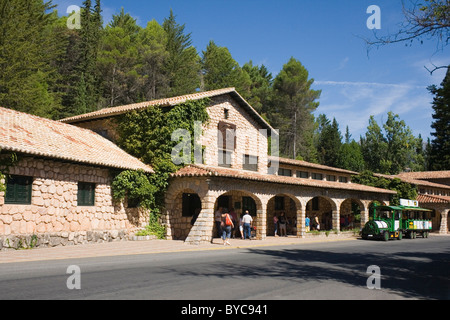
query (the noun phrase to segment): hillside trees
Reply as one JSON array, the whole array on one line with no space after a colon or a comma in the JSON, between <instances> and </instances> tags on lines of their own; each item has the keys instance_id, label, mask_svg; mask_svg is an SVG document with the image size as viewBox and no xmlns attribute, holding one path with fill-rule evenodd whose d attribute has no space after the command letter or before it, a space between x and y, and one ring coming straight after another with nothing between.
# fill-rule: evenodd
<instances>
[{"instance_id":1,"label":"hillside trees","mask_svg":"<svg viewBox=\"0 0 450 320\"><path fill-rule=\"evenodd\" d=\"M431 133L434 138L431 142L430 161L430 169L435 170L450 170L450 68L448 68L446 75L440 87L433 86L429 87L429 91L435 96L433 102L433 122L432 124L433 132Z\"/></svg>"}]
</instances>

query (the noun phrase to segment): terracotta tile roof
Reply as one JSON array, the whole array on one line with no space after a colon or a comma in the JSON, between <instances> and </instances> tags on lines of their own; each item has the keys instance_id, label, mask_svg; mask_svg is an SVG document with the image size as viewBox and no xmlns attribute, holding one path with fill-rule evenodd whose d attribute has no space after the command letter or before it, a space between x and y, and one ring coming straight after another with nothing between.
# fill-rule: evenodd
<instances>
[{"instance_id":1,"label":"terracotta tile roof","mask_svg":"<svg viewBox=\"0 0 450 320\"><path fill-rule=\"evenodd\" d=\"M351 171L339 168L331 167L323 165L308 162L299 160L297 160L286 158L278 157L280 158L270 156L269 159L270 161L274 161L278 159L279 163L283 164L287 164L300 167L304 167L323 170L327 171L331 171L348 174L352 175L356 175L359 173L357 172Z\"/></svg>"},{"instance_id":2,"label":"terracotta tile roof","mask_svg":"<svg viewBox=\"0 0 450 320\"><path fill-rule=\"evenodd\" d=\"M61 122L68 123L75 123L90 120L111 117L123 114L132 111L144 109L151 106L170 107L189 101L193 101L207 98L211 98L227 94L229 94L239 102L258 122L262 127L273 131L273 129L234 88L224 88L221 89L203 92L197 92L192 94L175 97L156 100L144 102L121 106L106 108L97 111L60 120Z\"/></svg>"},{"instance_id":3,"label":"terracotta tile roof","mask_svg":"<svg viewBox=\"0 0 450 320\"><path fill-rule=\"evenodd\" d=\"M440 179L449 178L450 180L450 170L445 170L447 171L434 171L414 172L403 172L397 175L400 177L402 177L414 179Z\"/></svg>"},{"instance_id":4,"label":"terracotta tile roof","mask_svg":"<svg viewBox=\"0 0 450 320\"><path fill-rule=\"evenodd\" d=\"M91 131L59 122L0 107L0 149L32 155L76 162L88 164L123 169L141 169L147 172L153 172L152 168L146 165L139 160L126 153L110 141Z\"/></svg>"},{"instance_id":5,"label":"terracotta tile roof","mask_svg":"<svg viewBox=\"0 0 450 320\"><path fill-rule=\"evenodd\" d=\"M394 191L367 186L353 183L343 183L309 179L272 175L250 171L202 165L192 164L181 169L172 175L173 178L180 177L223 177L272 183L277 183L293 185L297 185L311 187L325 188L345 190L360 191L373 192L391 194L396 194L396 192Z\"/></svg>"},{"instance_id":6,"label":"terracotta tile roof","mask_svg":"<svg viewBox=\"0 0 450 320\"><path fill-rule=\"evenodd\" d=\"M420 203L440 203L449 204L450 202L450 197L448 196L427 195L423 194L419 194L417 198L417 199L419 202Z\"/></svg>"},{"instance_id":7,"label":"terracotta tile roof","mask_svg":"<svg viewBox=\"0 0 450 320\"><path fill-rule=\"evenodd\" d=\"M413 179L408 177L397 175L390 175L374 173L374 177L375 176L383 177L389 179L393 179L397 178L403 181L414 185L431 187L436 188L445 189L449 189L450 191L450 186L442 184L431 182L425 180Z\"/></svg>"}]
</instances>

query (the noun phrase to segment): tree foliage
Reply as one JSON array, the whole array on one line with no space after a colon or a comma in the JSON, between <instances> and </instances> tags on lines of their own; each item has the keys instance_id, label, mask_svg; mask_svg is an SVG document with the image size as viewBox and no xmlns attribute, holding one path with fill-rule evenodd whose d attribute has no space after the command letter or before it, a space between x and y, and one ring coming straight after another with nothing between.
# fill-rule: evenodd
<instances>
[{"instance_id":1,"label":"tree foliage","mask_svg":"<svg viewBox=\"0 0 450 320\"><path fill-rule=\"evenodd\" d=\"M430 161L430 169L435 170L450 170L450 68L449 68L443 81L440 88L433 86L429 87L429 91L434 95L433 108L433 122L431 127L435 130L431 133L434 138L431 142Z\"/></svg>"}]
</instances>

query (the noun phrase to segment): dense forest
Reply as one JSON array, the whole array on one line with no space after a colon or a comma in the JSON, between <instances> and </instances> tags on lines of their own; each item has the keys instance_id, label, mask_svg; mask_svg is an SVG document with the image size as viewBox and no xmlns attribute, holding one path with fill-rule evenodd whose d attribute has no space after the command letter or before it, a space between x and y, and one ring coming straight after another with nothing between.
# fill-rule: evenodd
<instances>
[{"instance_id":1,"label":"dense forest","mask_svg":"<svg viewBox=\"0 0 450 320\"><path fill-rule=\"evenodd\" d=\"M100 0L85 0L76 20L76 12L60 17L52 1L34 0L0 0L0 106L54 119L59 119L109 107L233 86L274 128L280 129L280 155L355 171L367 170L389 174L396 174L405 170L450 170L450 164L450 96L450 72L439 87L433 86L428 89L434 97L433 139L426 141L413 135L411 130L399 116L389 112L385 123L380 125L371 116L365 135L354 139L348 128L340 128L336 120L324 114L313 116L318 109L321 91L311 89L314 81L300 61L293 57L287 57L285 65L277 75L272 75L264 65L255 65L250 61L241 66L233 58L229 50L212 41L200 52L192 44L192 36L171 10L161 24L154 20L148 22L145 27L139 26L134 18L123 9L106 25L103 20Z\"/></svg>"}]
</instances>

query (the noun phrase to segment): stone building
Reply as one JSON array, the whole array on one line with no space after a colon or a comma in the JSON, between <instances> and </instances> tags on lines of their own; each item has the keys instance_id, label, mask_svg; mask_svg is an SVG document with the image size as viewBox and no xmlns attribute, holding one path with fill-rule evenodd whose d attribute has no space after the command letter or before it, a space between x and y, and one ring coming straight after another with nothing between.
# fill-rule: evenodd
<instances>
[{"instance_id":1,"label":"stone building","mask_svg":"<svg viewBox=\"0 0 450 320\"><path fill-rule=\"evenodd\" d=\"M238 215L247 209L254 217L257 239L264 239L269 235L273 235L273 216L285 212L290 222L288 229L290 234L301 237L305 236L305 220L307 216L314 221L316 217L322 229L340 231L342 227L361 226L368 220L368 212L370 204L375 201L387 204L394 191L370 187L351 183L351 175L355 172L293 160L279 158L276 154L269 156L269 136L272 144L276 141L277 133L232 87L207 92L100 110L95 112L62 120L67 123L96 131L113 140L117 137L114 128L114 117L129 112L143 109L150 106L170 107L189 100L209 98L211 102L207 108L210 120L202 125L203 133L198 141L204 148L201 162L188 165L172 176L166 196L166 203L163 221L167 228L169 239L182 239L189 243L210 242L215 235L214 214L218 207L233 209ZM343 216L352 224L342 224Z\"/></svg>"},{"instance_id":2,"label":"stone building","mask_svg":"<svg viewBox=\"0 0 450 320\"><path fill-rule=\"evenodd\" d=\"M143 170L147 172L153 172L152 168L126 153L110 141L89 130L7 109L0 107L0 157L6 157L13 153L17 154L18 162L8 170L6 192L0 192L0 249L4 248L51 246L118 240L125 239L138 228L148 224L148 215L139 209L131 209L113 201L111 191L112 170Z\"/></svg>"}]
</instances>

